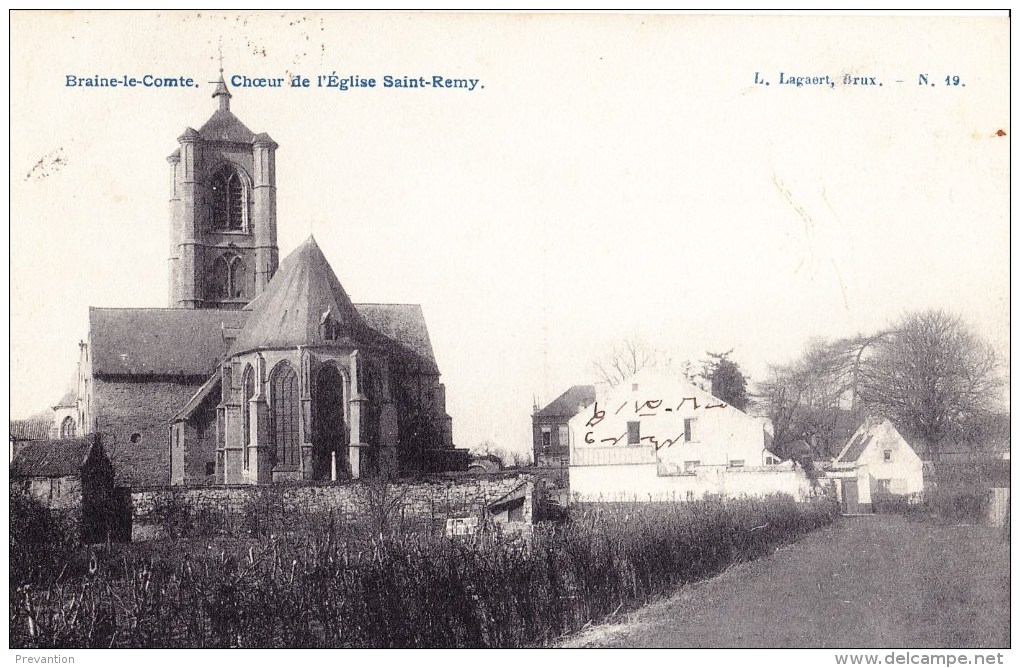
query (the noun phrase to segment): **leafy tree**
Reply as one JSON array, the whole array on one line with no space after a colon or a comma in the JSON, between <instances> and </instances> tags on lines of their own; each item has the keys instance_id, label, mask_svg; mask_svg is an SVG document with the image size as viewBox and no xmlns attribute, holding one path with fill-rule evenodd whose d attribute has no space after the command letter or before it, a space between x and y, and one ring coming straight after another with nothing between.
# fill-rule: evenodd
<instances>
[{"instance_id":1,"label":"leafy tree","mask_svg":"<svg viewBox=\"0 0 1020 668\"><path fill-rule=\"evenodd\" d=\"M947 443L965 440L976 424L990 419L998 411L1003 383L996 354L992 347L981 339L958 317L940 310L930 310L904 315L889 335L876 343L874 354L862 364L860 390L862 404L870 414L887 416L907 433L915 437L935 456Z\"/></svg>"},{"instance_id":2,"label":"leafy tree","mask_svg":"<svg viewBox=\"0 0 1020 668\"><path fill-rule=\"evenodd\" d=\"M702 376L710 383L710 392L714 396L742 411L747 408L749 401L746 389L746 379L737 364L728 357L734 350L731 349L722 353L707 352L709 359L702 362L703 366Z\"/></svg>"}]
</instances>

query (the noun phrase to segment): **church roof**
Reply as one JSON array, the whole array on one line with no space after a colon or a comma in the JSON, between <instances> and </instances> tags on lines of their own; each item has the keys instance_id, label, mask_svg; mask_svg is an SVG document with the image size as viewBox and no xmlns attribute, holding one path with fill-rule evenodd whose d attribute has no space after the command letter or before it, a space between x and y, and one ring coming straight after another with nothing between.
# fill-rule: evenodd
<instances>
[{"instance_id":1,"label":"church roof","mask_svg":"<svg viewBox=\"0 0 1020 668\"><path fill-rule=\"evenodd\" d=\"M231 112L227 109L218 109L198 131L202 138L208 141L220 141L251 144L256 134L249 129Z\"/></svg>"},{"instance_id":2,"label":"church roof","mask_svg":"<svg viewBox=\"0 0 1020 668\"><path fill-rule=\"evenodd\" d=\"M303 345L325 344L323 321L328 317L337 325L340 335L355 340L363 340L368 332L368 326L346 293L313 237L309 238L283 260L277 272L264 291L250 306L252 312L230 351L230 355L268 348L293 348Z\"/></svg>"},{"instance_id":3,"label":"church roof","mask_svg":"<svg viewBox=\"0 0 1020 668\"><path fill-rule=\"evenodd\" d=\"M430 362L436 363L421 305L415 304L355 304L355 308L370 327L402 345Z\"/></svg>"},{"instance_id":4,"label":"church roof","mask_svg":"<svg viewBox=\"0 0 1020 668\"><path fill-rule=\"evenodd\" d=\"M209 375L225 356L227 345L226 329L238 329L244 324L247 313L234 310L147 308L93 308L89 312L90 339L93 371L94 375L160 375L183 376Z\"/></svg>"},{"instance_id":5,"label":"church roof","mask_svg":"<svg viewBox=\"0 0 1020 668\"><path fill-rule=\"evenodd\" d=\"M52 408L54 409L72 407L76 406L77 400L77 379L74 378L61 398Z\"/></svg>"},{"instance_id":6,"label":"church roof","mask_svg":"<svg viewBox=\"0 0 1020 668\"><path fill-rule=\"evenodd\" d=\"M229 341L253 313L247 310L132 308L91 308L90 312L91 352L94 373L101 376L202 376L212 373L220 361L225 358ZM355 304L355 308L369 327L401 345L434 366L435 360L421 306L414 304Z\"/></svg>"}]
</instances>

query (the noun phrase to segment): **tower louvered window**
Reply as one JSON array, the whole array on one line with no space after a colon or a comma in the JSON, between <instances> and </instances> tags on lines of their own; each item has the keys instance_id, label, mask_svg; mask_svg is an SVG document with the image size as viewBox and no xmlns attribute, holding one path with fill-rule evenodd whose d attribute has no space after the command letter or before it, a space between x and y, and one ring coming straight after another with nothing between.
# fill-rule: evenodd
<instances>
[{"instance_id":1,"label":"tower louvered window","mask_svg":"<svg viewBox=\"0 0 1020 668\"><path fill-rule=\"evenodd\" d=\"M211 183L212 209L212 223L214 228L218 229L239 231L246 229L246 195L244 183L240 174L232 168L224 167L215 174Z\"/></svg>"},{"instance_id":2,"label":"tower louvered window","mask_svg":"<svg viewBox=\"0 0 1020 668\"><path fill-rule=\"evenodd\" d=\"M245 266L241 258L229 253L217 258L213 264L211 276L209 280L209 299L217 300L222 299L235 299L244 297L244 282Z\"/></svg>"},{"instance_id":3,"label":"tower louvered window","mask_svg":"<svg viewBox=\"0 0 1020 668\"><path fill-rule=\"evenodd\" d=\"M296 466L300 465L298 377L293 368L284 361L273 374L271 385L271 397L272 432L274 441L275 463L279 466Z\"/></svg>"}]
</instances>

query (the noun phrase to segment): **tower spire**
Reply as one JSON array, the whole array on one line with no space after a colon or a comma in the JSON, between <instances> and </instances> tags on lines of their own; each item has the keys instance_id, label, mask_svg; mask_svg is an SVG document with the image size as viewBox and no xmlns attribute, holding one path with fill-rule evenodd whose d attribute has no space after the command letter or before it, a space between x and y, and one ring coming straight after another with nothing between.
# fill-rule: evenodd
<instances>
[{"instance_id":1,"label":"tower spire","mask_svg":"<svg viewBox=\"0 0 1020 668\"><path fill-rule=\"evenodd\" d=\"M227 87L224 78L222 46L219 50L219 79L215 90L212 96L214 99L219 97L219 110L229 111L230 107L230 99L232 96Z\"/></svg>"}]
</instances>

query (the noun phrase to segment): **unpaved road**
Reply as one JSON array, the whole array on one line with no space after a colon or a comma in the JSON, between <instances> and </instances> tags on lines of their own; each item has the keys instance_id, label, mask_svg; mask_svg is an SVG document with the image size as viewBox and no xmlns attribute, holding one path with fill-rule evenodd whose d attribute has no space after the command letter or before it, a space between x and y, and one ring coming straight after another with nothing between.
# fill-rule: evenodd
<instances>
[{"instance_id":1,"label":"unpaved road","mask_svg":"<svg viewBox=\"0 0 1020 668\"><path fill-rule=\"evenodd\" d=\"M840 518L832 525L755 562L736 565L714 579L686 586L671 598L647 606L619 620L593 627L561 643L565 647L640 647L673 648L700 647L920 648L1009 647L1009 544L998 531L984 526L942 525L891 515Z\"/></svg>"}]
</instances>

